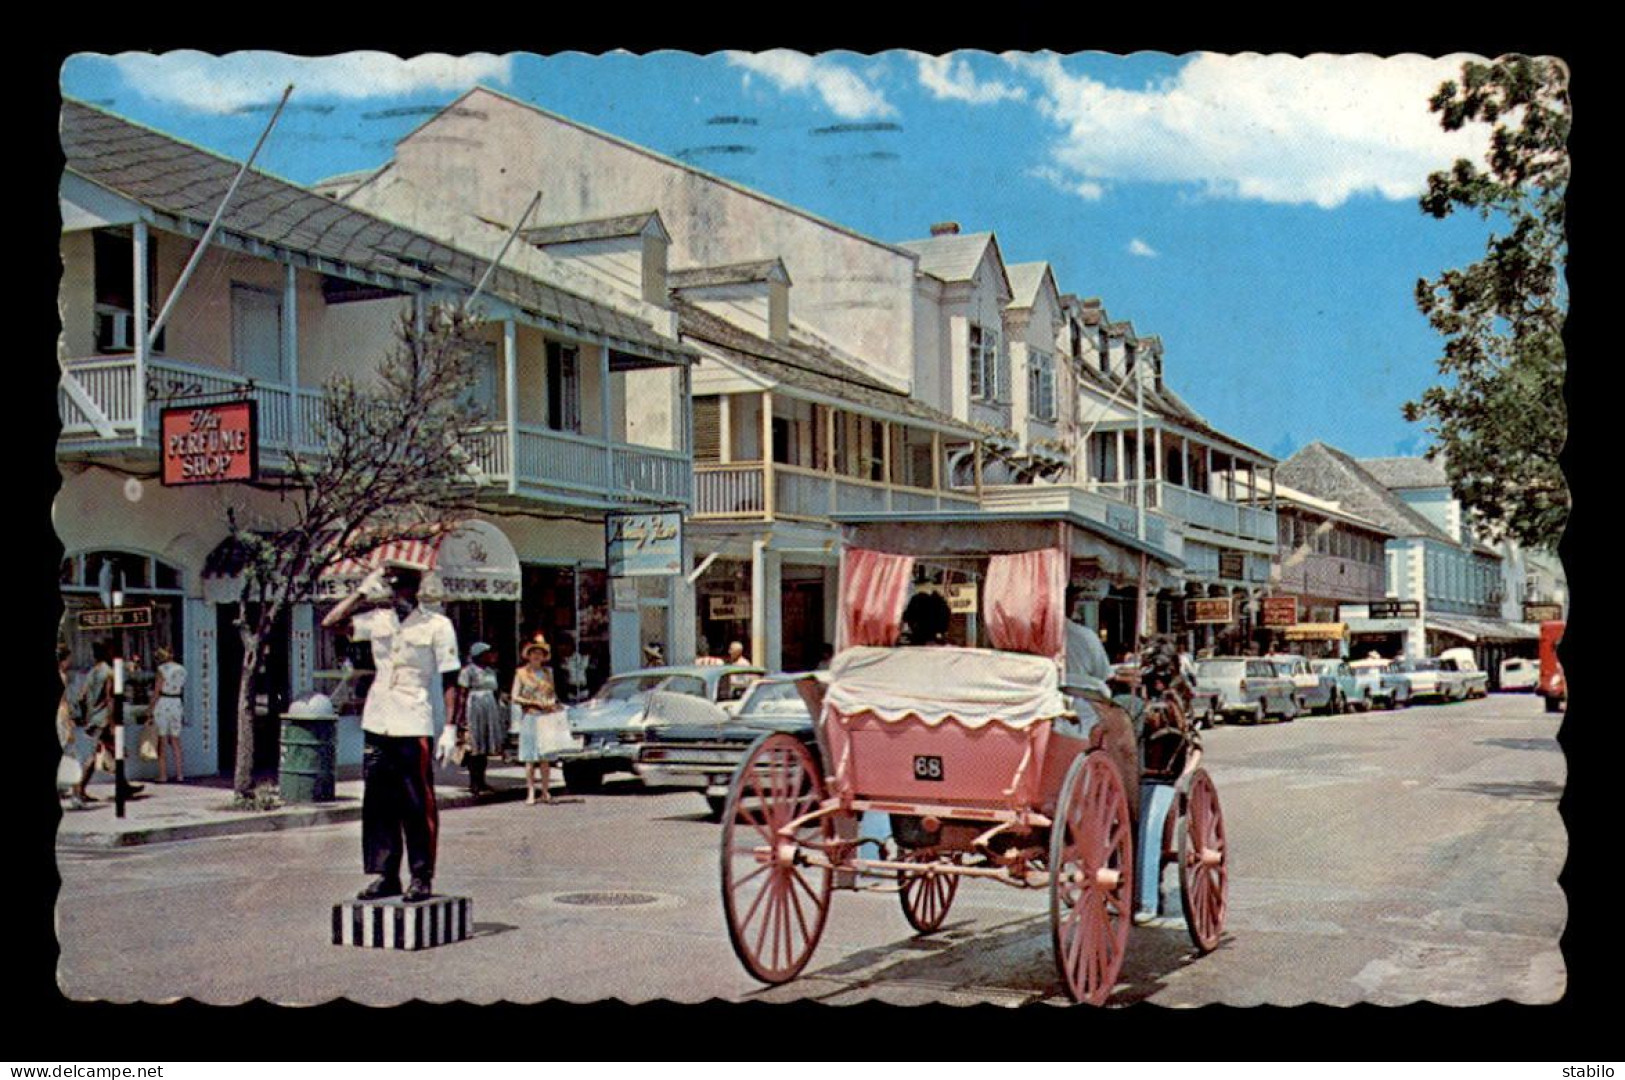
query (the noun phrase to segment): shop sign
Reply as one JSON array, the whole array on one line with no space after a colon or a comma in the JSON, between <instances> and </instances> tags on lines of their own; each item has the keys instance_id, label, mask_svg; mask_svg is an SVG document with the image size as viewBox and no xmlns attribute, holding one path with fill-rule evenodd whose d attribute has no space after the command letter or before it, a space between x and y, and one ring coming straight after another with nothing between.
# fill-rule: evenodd
<instances>
[{"instance_id":1,"label":"shop sign","mask_svg":"<svg viewBox=\"0 0 1625 1080\"><path fill-rule=\"evenodd\" d=\"M742 621L751 619L751 604L749 596L733 594L711 595L708 599L709 619L717 621Z\"/></svg>"},{"instance_id":2,"label":"shop sign","mask_svg":"<svg viewBox=\"0 0 1625 1080\"><path fill-rule=\"evenodd\" d=\"M82 611L77 614L77 625L80 630L120 630L153 627L153 608L149 606L113 608Z\"/></svg>"},{"instance_id":3,"label":"shop sign","mask_svg":"<svg viewBox=\"0 0 1625 1080\"><path fill-rule=\"evenodd\" d=\"M978 610L977 592L976 585L972 583L960 583L943 586L937 585L921 585L916 587L916 592L927 592L942 595L948 601L950 614L975 614Z\"/></svg>"},{"instance_id":4,"label":"shop sign","mask_svg":"<svg viewBox=\"0 0 1625 1080\"><path fill-rule=\"evenodd\" d=\"M1332 623L1302 623L1286 627L1284 635L1287 640L1339 641L1347 636L1347 626L1339 621Z\"/></svg>"},{"instance_id":5,"label":"shop sign","mask_svg":"<svg viewBox=\"0 0 1625 1080\"><path fill-rule=\"evenodd\" d=\"M1290 627L1298 622L1297 598L1292 596L1285 597L1266 597L1261 599L1261 614L1260 625L1267 627Z\"/></svg>"},{"instance_id":6,"label":"shop sign","mask_svg":"<svg viewBox=\"0 0 1625 1080\"><path fill-rule=\"evenodd\" d=\"M166 408L161 413L162 485L169 486L252 481L258 479L257 403L251 399L214 404Z\"/></svg>"},{"instance_id":7,"label":"shop sign","mask_svg":"<svg viewBox=\"0 0 1625 1080\"><path fill-rule=\"evenodd\" d=\"M1416 601L1385 600L1369 602L1369 619L1420 619L1420 604Z\"/></svg>"},{"instance_id":8,"label":"shop sign","mask_svg":"<svg viewBox=\"0 0 1625 1080\"><path fill-rule=\"evenodd\" d=\"M1563 620L1563 609L1560 603L1524 603L1523 608L1523 621L1532 623L1536 623Z\"/></svg>"},{"instance_id":9,"label":"shop sign","mask_svg":"<svg viewBox=\"0 0 1625 1080\"><path fill-rule=\"evenodd\" d=\"M1219 578L1239 581L1244 578L1246 563L1244 552L1221 550L1219 554Z\"/></svg>"},{"instance_id":10,"label":"shop sign","mask_svg":"<svg viewBox=\"0 0 1625 1080\"><path fill-rule=\"evenodd\" d=\"M1185 603L1185 622L1191 624L1225 624L1233 622L1232 597L1187 599Z\"/></svg>"},{"instance_id":11,"label":"shop sign","mask_svg":"<svg viewBox=\"0 0 1625 1080\"><path fill-rule=\"evenodd\" d=\"M616 513L606 515L606 556L608 572L612 577L665 576L680 573L682 565L682 514L676 511L628 514Z\"/></svg>"}]
</instances>

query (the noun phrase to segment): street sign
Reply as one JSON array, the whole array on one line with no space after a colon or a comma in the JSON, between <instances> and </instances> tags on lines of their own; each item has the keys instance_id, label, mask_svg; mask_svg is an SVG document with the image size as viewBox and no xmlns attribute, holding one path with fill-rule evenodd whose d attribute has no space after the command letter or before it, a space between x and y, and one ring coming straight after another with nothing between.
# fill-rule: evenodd
<instances>
[{"instance_id":1,"label":"street sign","mask_svg":"<svg viewBox=\"0 0 1625 1080\"><path fill-rule=\"evenodd\" d=\"M1369 602L1369 619L1415 619L1420 617L1420 606L1418 601L1383 600Z\"/></svg>"},{"instance_id":2,"label":"street sign","mask_svg":"<svg viewBox=\"0 0 1625 1080\"><path fill-rule=\"evenodd\" d=\"M117 630L153 627L153 608L149 606L80 611L77 615L77 627L82 630Z\"/></svg>"},{"instance_id":3,"label":"street sign","mask_svg":"<svg viewBox=\"0 0 1625 1080\"><path fill-rule=\"evenodd\" d=\"M167 408L161 411L162 485L180 486L229 482L249 482L258 479L257 403L251 399L221 403Z\"/></svg>"},{"instance_id":4,"label":"street sign","mask_svg":"<svg viewBox=\"0 0 1625 1080\"><path fill-rule=\"evenodd\" d=\"M709 618L718 621L743 621L751 618L751 601L749 595L719 594L708 597Z\"/></svg>"},{"instance_id":5,"label":"street sign","mask_svg":"<svg viewBox=\"0 0 1625 1080\"><path fill-rule=\"evenodd\" d=\"M1239 581L1244 579L1245 571L1245 557L1244 553L1237 551L1220 550L1219 555L1219 578Z\"/></svg>"},{"instance_id":6,"label":"street sign","mask_svg":"<svg viewBox=\"0 0 1625 1080\"><path fill-rule=\"evenodd\" d=\"M1232 599L1228 597L1214 598L1186 599L1185 604L1185 622L1190 623L1228 623L1233 622Z\"/></svg>"},{"instance_id":7,"label":"street sign","mask_svg":"<svg viewBox=\"0 0 1625 1080\"><path fill-rule=\"evenodd\" d=\"M1261 599L1261 625L1265 627L1290 627L1298 622L1297 605L1297 598L1292 596L1285 597L1266 597Z\"/></svg>"},{"instance_id":8,"label":"street sign","mask_svg":"<svg viewBox=\"0 0 1625 1080\"><path fill-rule=\"evenodd\" d=\"M1523 605L1523 621L1532 623L1536 623L1563 620L1563 608L1560 603L1530 602Z\"/></svg>"}]
</instances>

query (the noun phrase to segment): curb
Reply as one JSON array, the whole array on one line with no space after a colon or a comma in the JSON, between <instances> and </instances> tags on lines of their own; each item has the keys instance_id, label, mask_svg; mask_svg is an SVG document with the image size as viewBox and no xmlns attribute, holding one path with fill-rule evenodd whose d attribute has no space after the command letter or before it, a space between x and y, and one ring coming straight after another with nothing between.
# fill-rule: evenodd
<instances>
[{"instance_id":1,"label":"curb","mask_svg":"<svg viewBox=\"0 0 1625 1080\"><path fill-rule=\"evenodd\" d=\"M67 851L103 851L185 840L235 835L251 835L359 821L362 813L360 799L349 798L326 804L285 808L265 813L221 811L233 816L219 819L91 832L58 831L56 849ZM518 801L524 797L524 788L504 788L479 799L462 792L437 798L439 809L446 810Z\"/></svg>"}]
</instances>

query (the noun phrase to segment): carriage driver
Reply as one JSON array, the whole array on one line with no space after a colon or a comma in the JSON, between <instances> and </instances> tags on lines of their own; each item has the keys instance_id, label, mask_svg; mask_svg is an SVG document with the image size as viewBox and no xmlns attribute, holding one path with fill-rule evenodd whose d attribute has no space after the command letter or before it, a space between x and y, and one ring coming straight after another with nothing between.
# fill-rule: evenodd
<instances>
[{"instance_id":1,"label":"carriage driver","mask_svg":"<svg viewBox=\"0 0 1625 1080\"><path fill-rule=\"evenodd\" d=\"M378 877L357 895L363 901L401 895L402 835L411 878L402 898L408 902L427 900L432 894L438 824L434 787L432 747L437 709L433 697L440 694L446 706L443 716L452 715L457 676L461 667L454 628L447 617L424 610L417 602L423 575L416 567L387 560L324 618L323 626L338 629L348 617L353 641L370 640L376 673L363 708L363 853L365 871Z\"/></svg>"}]
</instances>

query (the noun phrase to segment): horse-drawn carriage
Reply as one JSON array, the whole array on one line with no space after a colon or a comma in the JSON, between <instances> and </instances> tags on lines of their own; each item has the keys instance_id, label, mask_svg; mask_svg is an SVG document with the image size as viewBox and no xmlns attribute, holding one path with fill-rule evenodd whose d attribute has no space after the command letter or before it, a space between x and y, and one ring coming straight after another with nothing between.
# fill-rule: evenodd
<instances>
[{"instance_id":1,"label":"horse-drawn carriage","mask_svg":"<svg viewBox=\"0 0 1625 1080\"><path fill-rule=\"evenodd\" d=\"M721 878L726 921L734 951L754 977L775 984L799 974L818 944L837 882L897 890L907 922L921 934L942 926L963 877L986 878L1014 887L1047 889L1055 959L1068 993L1077 1001L1104 1004L1117 981L1132 920L1169 919L1162 878L1176 876L1184 921L1199 952L1219 945L1227 895L1227 848L1218 797L1175 695L1154 684L1139 703L1111 694L1104 651L1091 632L1065 618L1069 585L1133 571L1133 558L1155 555L1076 517L903 522L878 516L847 522L841 570L840 644L827 687L809 679L803 687L816 720L816 748L788 735L768 735L755 744L735 774L723 817ZM979 584L981 603L936 642L896 645L919 572ZM856 819L866 813L890 815L890 842L860 836Z\"/></svg>"}]
</instances>

